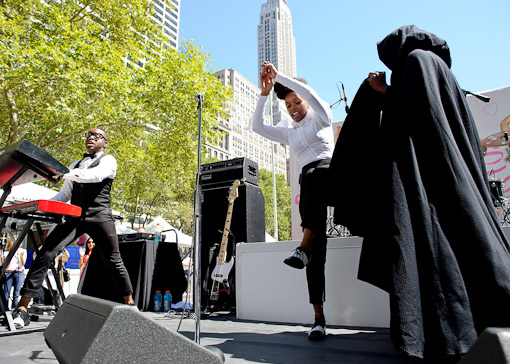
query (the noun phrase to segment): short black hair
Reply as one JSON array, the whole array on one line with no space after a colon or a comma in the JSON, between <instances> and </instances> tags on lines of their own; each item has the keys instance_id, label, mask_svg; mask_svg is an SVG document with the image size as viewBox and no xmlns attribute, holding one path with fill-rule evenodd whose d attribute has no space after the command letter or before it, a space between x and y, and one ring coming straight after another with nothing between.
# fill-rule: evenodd
<instances>
[{"instance_id":1,"label":"short black hair","mask_svg":"<svg viewBox=\"0 0 510 364\"><path fill-rule=\"evenodd\" d=\"M96 127L93 128L98 129L104 133L105 140L108 141L109 139L107 132L101 128L96 126Z\"/></svg>"},{"instance_id":2,"label":"short black hair","mask_svg":"<svg viewBox=\"0 0 510 364\"><path fill-rule=\"evenodd\" d=\"M275 82L274 86L274 90L276 94L279 99L285 100L285 98L290 92L294 92L293 90L277 82ZM307 84L307 82L304 78L296 78L294 79L302 83Z\"/></svg>"},{"instance_id":3,"label":"short black hair","mask_svg":"<svg viewBox=\"0 0 510 364\"><path fill-rule=\"evenodd\" d=\"M294 91L281 84L277 82L275 82L274 86L274 90L276 94L279 99L285 100L285 97L290 93Z\"/></svg>"}]
</instances>

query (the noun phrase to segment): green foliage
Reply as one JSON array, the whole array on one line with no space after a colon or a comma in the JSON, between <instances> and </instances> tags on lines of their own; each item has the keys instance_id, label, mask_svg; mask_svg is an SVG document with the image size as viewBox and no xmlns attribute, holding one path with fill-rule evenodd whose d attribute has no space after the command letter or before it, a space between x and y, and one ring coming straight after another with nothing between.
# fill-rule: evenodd
<instances>
[{"instance_id":1,"label":"green foliage","mask_svg":"<svg viewBox=\"0 0 510 364\"><path fill-rule=\"evenodd\" d=\"M222 161L219 158L211 156L207 156L203 158L202 159L202 164L207 164L219 162Z\"/></svg>"},{"instance_id":2,"label":"green foliage","mask_svg":"<svg viewBox=\"0 0 510 364\"><path fill-rule=\"evenodd\" d=\"M285 180L284 175L278 174L276 176L276 189L278 236L278 241L286 241L291 240L292 233L291 224L291 195L290 188ZM273 187L273 178L272 173L264 169L259 169L259 184L265 199L265 216L266 232L272 236L274 236L274 220Z\"/></svg>"},{"instance_id":3,"label":"green foliage","mask_svg":"<svg viewBox=\"0 0 510 364\"><path fill-rule=\"evenodd\" d=\"M189 210L195 183L198 119L194 95L199 92L205 93L202 118L203 142L216 140L218 119L224 117L223 106L231 96L208 69L209 57L190 42L184 43L179 52L164 46L162 30L152 23L149 15L154 11L150 2L143 0L109 0L80 2L71 0L17 0L0 2L0 128L5 131L0 135L0 147L25 139L42 147L66 166L79 157L84 149L83 133L94 126L105 129L111 138L108 151L117 158L119 169L113 192L114 208L131 218L144 213L152 215L160 214L169 220L176 219L171 214ZM138 62L143 68L131 65ZM176 208L180 203L189 206ZM128 58L131 66L125 66Z\"/></svg>"},{"instance_id":4,"label":"green foliage","mask_svg":"<svg viewBox=\"0 0 510 364\"><path fill-rule=\"evenodd\" d=\"M0 119L2 129L9 132L0 136L2 146L23 139L27 139L62 157L69 148L76 149L81 142L78 137L92 125L113 125L132 122L134 109L129 96L134 71L124 66L123 57L129 54L140 54L146 46L135 38L133 28L142 33L157 32L148 19L150 9L145 1L134 1L125 7L122 1L114 0L96 2L90 1L82 5L74 1L47 2L38 0L19 0L2 3L0 10L0 85L2 92Z\"/></svg>"}]
</instances>

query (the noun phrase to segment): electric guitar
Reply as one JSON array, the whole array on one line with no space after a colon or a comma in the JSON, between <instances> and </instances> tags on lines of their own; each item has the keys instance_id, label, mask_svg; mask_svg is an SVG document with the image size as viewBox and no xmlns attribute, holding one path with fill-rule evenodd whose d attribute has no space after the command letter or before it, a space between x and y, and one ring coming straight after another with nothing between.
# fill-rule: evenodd
<instances>
[{"instance_id":1,"label":"electric guitar","mask_svg":"<svg viewBox=\"0 0 510 364\"><path fill-rule=\"evenodd\" d=\"M214 302L218 301L220 297L220 293L225 293L228 297L230 294L230 288L228 282L230 272L234 263L234 258L232 255L229 261L226 261L227 255L227 251L233 206L234 200L239 196L238 189L241 180L235 180L231 188L228 198L228 206L225 224L219 249L216 265L211 275L212 285L209 299Z\"/></svg>"}]
</instances>

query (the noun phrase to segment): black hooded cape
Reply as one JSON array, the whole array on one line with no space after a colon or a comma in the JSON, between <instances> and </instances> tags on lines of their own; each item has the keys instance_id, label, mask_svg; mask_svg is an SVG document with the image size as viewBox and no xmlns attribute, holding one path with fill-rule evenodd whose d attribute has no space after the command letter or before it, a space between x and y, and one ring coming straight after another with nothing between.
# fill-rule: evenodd
<instances>
[{"instance_id":1,"label":"black hooded cape","mask_svg":"<svg viewBox=\"0 0 510 364\"><path fill-rule=\"evenodd\" d=\"M332 183L336 190L335 221L364 238L359 267L358 278L387 291L390 298L392 342L411 356L430 358L454 357L466 353L485 327L510 327L510 260L509 245L498 222L491 197L482 151L474 121L463 93L450 69L451 62L449 50L445 41L414 26L404 26L391 33L378 44L379 57L392 72L391 83L384 96L373 91L365 81L357 92L339 137L331 164ZM371 162L376 181L361 178L358 168ZM377 191L369 188L378 185Z\"/></svg>"}]
</instances>

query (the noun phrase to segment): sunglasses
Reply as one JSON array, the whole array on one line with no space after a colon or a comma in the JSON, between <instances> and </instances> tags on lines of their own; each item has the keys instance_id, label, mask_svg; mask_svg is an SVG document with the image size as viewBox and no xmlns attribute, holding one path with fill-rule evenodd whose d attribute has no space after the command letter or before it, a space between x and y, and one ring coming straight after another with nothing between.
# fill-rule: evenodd
<instances>
[{"instance_id":1,"label":"sunglasses","mask_svg":"<svg viewBox=\"0 0 510 364\"><path fill-rule=\"evenodd\" d=\"M90 132L85 133L85 136L87 140L89 137L93 137L94 140L97 140L101 138L105 139L107 142L107 139L103 134L99 133L93 133L89 131Z\"/></svg>"}]
</instances>

